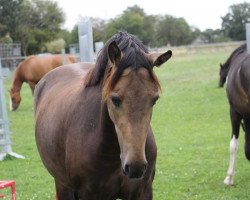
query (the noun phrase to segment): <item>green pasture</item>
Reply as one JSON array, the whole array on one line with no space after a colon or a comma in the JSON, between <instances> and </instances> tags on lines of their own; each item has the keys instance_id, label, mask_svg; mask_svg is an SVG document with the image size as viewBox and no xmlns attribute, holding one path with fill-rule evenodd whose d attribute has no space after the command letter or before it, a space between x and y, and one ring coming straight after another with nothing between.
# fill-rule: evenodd
<instances>
[{"instance_id":1,"label":"green pasture","mask_svg":"<svg viewBox=\"0 0 250 200\"><path fill-rule=\"evenodd\" d=\"M162 94L154 109L152 124L158 148L158 153L156 173L154 184L154 200L250 200L250 163L244 158L243 146L244 144L242 130L239 144L240 144L236 167L235 185L232 187L226 187L223 183L228 166L229 158L229 144L231 133L228 111L229 108L226 97L225 90L218 88L218 73L219 63L224 62L232 50L223 51L203 52L193 54L173 56L170 61L156 71L161 82L162 88ZM54 184L53 180L41 163L37 150L34 137L33 100L30 89L25 84L22 90L22 100L20 108L15 112L8 112L10 123L10 129L12 133L13 151L27 157L23 160L8 158L0 163L0 179L12 179L16 180L17 199L22 200L53 200L55 196ZM7 90L10 84L10 80L6 78L6 98L8 103ZM3 191L7 193L8 189Z\"/></svg>"}]
</instances>

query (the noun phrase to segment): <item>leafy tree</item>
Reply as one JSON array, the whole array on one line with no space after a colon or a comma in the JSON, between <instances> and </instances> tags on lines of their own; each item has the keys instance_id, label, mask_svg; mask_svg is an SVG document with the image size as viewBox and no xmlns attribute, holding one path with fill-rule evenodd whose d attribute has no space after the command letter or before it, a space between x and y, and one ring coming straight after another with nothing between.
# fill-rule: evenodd
<instances>
[{"instance_id":1,"label":"leafy tree","mask_svg":"<svg viewBox=\"0 0 250 200\"><path fill-rule=\"evenodd\" d=\"M65 48L66 43L64 39L63 38L59 38L59 39L54 40L50 42L46 43L46 50L51 53L58 53L60 54L62 49Z\"/></svg>"},{"instance_id":2,"label":"leafy tree","mask_svg":"<svg viewBox=\"0 0 250 200\"><path fill-rule=\"evenodd\" d=\"M5 35L5 36L0 38L0 43L13 43L13 41L11 37L10 37L8 33Z\"/></svg>"},{"instance_id":3,"label":"leafy tree","mask_svg":"<svg viewBox=\"0 0 250 200\"><path fill-rule=\"evenodd\" d=\"M199 37L200 37L200 36L202 32L200 31L201 30L195 27L191 26L190 28L192 33L192 40L194 40Z\"/></svg>"},{"instance_id":4,"label":"leafy tree","mask_svg":"<svg viewBox=\"0 0 250 200\"><path fill-rule=\"evenodd\" d=\"M50 0L0 0L0 33L9 33L14 42L21 42L23 54L32 54L42 50L45 45L45 43L51 40L55 39L62 23L64 22L64 15L62 11L58 6L58 3Z\"/></svg>"},{"instance_id":5,"label":"leafy tree","mask_svg":"<svg viewBox=\"0 0 250 200\"><path fill-rule=\"evenodd\" d=\"M73 44L71 42L71 32L65 29L61 29L57 34L56 38L54 39L56 40L63 39L65 44L64 45L63 49L64 48L65 48L67 53L69 52L69 44Z\"/></svg>"},{"instance_id":6,"label":"leafy tree","mask_svg":"<svg viewBox=\"0 0 250 200\"><path fill-rule=\"evenodd\" d=\"M78 35L78 27L79 26L75 25L72 30L70 34L70 44L78 43L79 42Z\"/></svg>"},{"instance_id":7,"label":"leafy tree","mask_svg":"<svg viewBox=\"0 0 250 200\"><path fill-rule=\"evenodd\" d=\"M143 31L144 29L142 36L141 35L141 40L146 44L150 46L156 46L157 42L156 37L156 24L158 23L157 18L156 16L152 15L146 15L144 18Z\"/></svg>"},{"instance_id":8,"label":"leafy tree","mask_svg":"<svg viewBox=\"0 0 250 200\"><path fill-rule=\"evenodd\" d=\"M11 38L14 38L16 34L15 30L19 23L20 15L20 11L21 5L23 2L23 0L0 0L0 37L5 37L6 34L9 33Z\"/></svg>"},{"instance_id":9,"label":"leafy tree","mask_svg":"<svg viewBox=\"0 0 250 200\"><path fill-rule=\"evenodd\" d=\"M58 7L58 3L50 0L32 0L31 5L29 12L32 18L30 23L28 24L24 22L25 25L31 28L31 33L36 42L36 47L37 45L38 49L34 49L36 51L35 52L40 50L45 47L45 43L50 41L56 38L57 34L60 30L60 26L64 21L64 14L62 10ZM34 52L32 48L27 48L28 53L34 53Z\"/></svg>"},{"instance_id":10,"label":"leafy tree","mask_svg":"<svg viewBox=\"0 0 250 200\"><path fill-rule=\"evenodd\" d=\"M229 8L229 12L223 17L222 18L222 29L224 33L225 36L229 37L234 40L245 40L246 38L245 31L245 25L250 19L250 3L244 2L246 3L235 4L230 6Z\"/></svg>"},{"instance_id":11,"label":"leafy tree","mask_svg":"<svg viewBox=\"0 0 250 200\"><path fill-rule=\"evenodd\" d=\"M151 32L152 34L154 31L154 26L155 18L152 16L147 16L144 11L143 9L136 5L132 7L128 7L123 13L123 14L117 17L112 20L107 24L105 41L118 31L126 31L137 36L140 39L146 44L150 43L152 36Z\"/></svg>"},{"instance_id":12,"label":"leafy tree","mask_svg":"<svg viewBox=\"0 0 250 200\"><path fill-rule=\"evenodd\" d=\"M170 15L164 15L166 16L160 18L157 27L157 36L158 46L166 45L170 44L176 46L185 44L189 44L192 40L192 33L191 29L188 24L185 20L184 18L176 18Z\"/></svg>"},{"instance_id":13,"label":"leafy tree","mask_svg":"<svg viewBox=\"0 0 250 200\"><path fill-rule=\"evenodd\" d=\"M200 34L200 35L206 43L210 43L223 42L230 41L230 38L224 36L222 30L220 29L212 30L214 29L207 29Z\"/></svg>"},{"instance_id":14,"label":"leafy tree","mask_svg":"<svg viewBox=\"0 0 250 200\"><path fill-rule=\"evenodd\" d=\"M94 42L103 41L105 37L105 32L106 24L105 20L98 18L90 18L91 22L92 22L93 32L93 40Z\"/></svg>"}]
</instances>

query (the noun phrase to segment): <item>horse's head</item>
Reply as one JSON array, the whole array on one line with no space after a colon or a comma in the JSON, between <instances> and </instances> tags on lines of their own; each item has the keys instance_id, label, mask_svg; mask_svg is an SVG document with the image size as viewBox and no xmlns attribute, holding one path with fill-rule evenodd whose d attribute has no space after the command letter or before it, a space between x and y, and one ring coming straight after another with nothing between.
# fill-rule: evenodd
<instances>
[{"instance_id":1,"label":"horse's head","mask_svg":"<svg viewBox=\"0 0 250 200\"><path fill-rule=\"evenodd\" d=\"M159 97L159 90L160 86L158 81L152 70L153 66L159 66L166 62L172 55L172 51L168 51L162 54L158 53L152 53L152 54L133 51L133 50L128 53L121 52L115 41L108 46L109 70L104 81L103 92L103 96L107 104L109 115L114 124L120 148L120 155L123 171L130 178L142 178L147 168L147 162L145 154L145 145L148 134L150 130L150 124L153 107Z\"/></svg>"},{"instance_id":2,"label":"horse's head","mask_svg":"<svg viewBox=\"0 0 250 200\"><path fill-rule=\"evenodd\" d=\"M226 81L226 80L228 73L228 67L227 67L224 65L220 64L220 68L219 77L220 75L219 83L219 87L223 87Z\"/></svg>"},{"instance_id":3,"label":"horse's head","mask_svg":"<svg viewBox=\"0 0 250 200\"><path fill-rule=\"evenodd\" d=\"M11 88L9 92L10 94L10 101L9 103L11 112L12 111L14 111L18 108L21 101L21 99L20 92L16 92L12 89Z\"/></svg>"}]
</instances>

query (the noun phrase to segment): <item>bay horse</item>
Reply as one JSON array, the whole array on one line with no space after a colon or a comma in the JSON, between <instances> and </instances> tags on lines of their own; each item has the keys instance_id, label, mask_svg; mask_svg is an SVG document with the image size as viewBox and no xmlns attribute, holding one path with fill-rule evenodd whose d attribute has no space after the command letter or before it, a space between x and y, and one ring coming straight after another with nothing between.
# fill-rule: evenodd
<instances>
[{"instance_id":1,"label":"bay horse","mask_svg":"<svg viewBox=\"0 0 250 200\"><path fill-rule=\"evenodd\" d=\"M35 134L37 146L43 163L55 181L57 195L59 200L76 200L80 199L103 200L125 199L130 200L153 200L152 183L154 178L157 149L150 124L153 107L159 97L160 84L153 70L153 66L159 66L166 62L173 54L170 50L164 53L149 53L146 47L134 36L125 32L119 32L110 38L98 54L96 63L93 67L88 63L79 63L60 67L45 75L37 85L35 91Z\"/></svg>"},{"instance_id":2,"label":"bay horse","mask_svg":"<svg viewBox=\"0 0 250 200\"><path fill-rule=\"evenodd\" d=\"M58 55L35 56L34 55L27 57L24 61L20 62L16 69L15 70L11 86L9 91L10 97L10 111L14 111L18 108L21 101L21 97L20 93L22 85L25 81L30 87L33 95L35 86L44 75L51 70L63 64L63 60L62 55L58 54ZM69 64L70 63L75 63L75 59L74 57L70 55L66 55L65 62Z\"/></svg>"},{"instance_id":3,"label":"bay horse","mask_svg":"<svg viewBox=\"0 0 250 200\"><path fill-rule=\"evenodd\" d=\"M245 155L248 160L250 160L250 54L247 53L245 43L238 48L232 52L232 53L223 66L221 64L220 75L220 84L222 87L226 80L227 79L226 91L230 107L230 114L232 130L230 145L230 160L226 178L224 180L225 185L233 185L234 181L233 180L235 172L235 166L236 156L238 148L238 142L240 127L241 122L243 129L245 132Z\"/></svg>"}]
</instances>

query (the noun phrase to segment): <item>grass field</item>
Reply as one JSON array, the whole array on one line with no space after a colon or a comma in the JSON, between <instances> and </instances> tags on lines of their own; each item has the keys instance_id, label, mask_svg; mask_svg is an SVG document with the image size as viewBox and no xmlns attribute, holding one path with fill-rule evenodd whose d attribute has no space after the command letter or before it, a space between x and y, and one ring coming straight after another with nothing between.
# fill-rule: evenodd
<instances>
[{"instance_id":1,"label":"grass field","mask_svg":"<svg viewBox=\"0 0 250 200\"><path fill-rule=\"evenodd\" d=\"M243 135L241 130L240 145L236 167L235 185L231 187L224 186L223 181L226 175L229 159L229 142L231 133L228 112L228 105L224 89L218 89L218 71L219 63L224 61L229 55L231 51L220 52L200 53L190 55L174 56L167 64L156 70L162 86L162 95L155 107L152 121L152 125L155 135L158 148L158 152L156 176L154 182L154 200L246 200L250 199L250 167L249 162L245 159L243 151ZM10 127L12 133L13 148L14 152L24 155L27 159L21 160L9 158L4 161L0 162L0 179L13 179L16 181L17 199L24 200L50 200L54 199L54 182L43 166L38 155L35 143L34 134L34 120L32 107L33 101L30 90L26 84L22 90L22 95L23 99L20 107L17 112L9 113ZM6 90L9 88L10 80L6 80Z\"/></svg>"}]
</instances>

